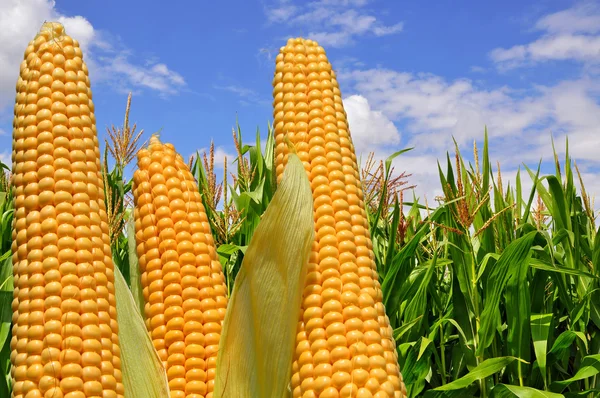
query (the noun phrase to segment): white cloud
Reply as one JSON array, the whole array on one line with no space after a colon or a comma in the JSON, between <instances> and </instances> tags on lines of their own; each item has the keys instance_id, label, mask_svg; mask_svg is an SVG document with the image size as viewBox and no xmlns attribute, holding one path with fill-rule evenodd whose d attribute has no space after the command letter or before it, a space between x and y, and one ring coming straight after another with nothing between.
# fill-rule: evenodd
<instances>
[{"instance_id":1,"label":"white cloud","mask_svg":"<svg viewBox=\"0 0 600 398\"><path fill-rule=\"evenodd\" d=\"M470 66L470 71L473 73L486 73L487 71L487 69L483 67L474 65L476 66Z\"/></svg>"},{"instance_id":2,"label":"white cloud","mask_svg":"<svg viewBox=\"0 0 600 398\"><path fill-rule=\"evenodd\" d=\"M372 107L382 111L385 116L404 125L403 129L412 134L412 141L409 145L417 145L422 148L436 149L440 150L452 147L452 135L461 143L465 143L481 136L484 126L488 124L491 135L502 136L521 133L549 115L548 104L538 96L518 94L507 88L488 90L481 88L468 79L458 79L454 81L448 81L439 76L424 74L417 75L382 69L370 69L341 73L340 77L351 84L353 90L367 98Z\"/></svg>"},{"instance_id":3,"label":"white cloud","mask_svg":"<svg viewBox=\"0 0 600 398\"><path fill-rule=\"evenodd\" d=\"M237 157L237 154L229 152L224 148L220 146L216 146L214 150L214 165L215 169L224 170L225 159L227 159L228 169L233 165L233 163ZM196 157L198 153L202 159L205 153L208 159L210 154L209 149L204 147L199 149L195 152L190 154Z\"/></svg>"},{"instance_id":4,"label":"white cloud","mask_svg":"<svg viewBox=\"0 0 600 398\"><path fill-rule=\"evenodd\" d=\"M7 150L0 153L0 162L1 162L8 166L9 168L13 166L12 165L11 152Z\"/></svg>"},{"instance_id":5,"label":"white cloud","mask_svg":"<svg viewBox=\"0 0 600 398\"><path fill-rule=\"evenodd\" d=\"M278 23L284 22L288 20L294 15L297 10L296 6L282 4L281 6L272 8L268 8L266 12L268 17L269 21L273 22Z\"/></svg>"},{"instance_id":6,"label":"white cloud","mask_svg":"<svg viewBox=\"0 0 600 398\"><path fill-rule=\"evenodd\" d=\"M166 65L162 64L158 64L148 67L132 64L129 60L128 53L123 53L109 60L107 59L102 71L105 79L112 80L119 79L119 88L123 91L130 91L132 88L128 86L147 88L157 91L163 94L173 94L177 92L179 88L185 85L183 77L177 73L168 69Z\"/></svg>"},{"instance_id":7,"label":"white cloud","mask_svg":"<svg viewBox=\"0 0 600 398\"><path fill-rule=\"evenodd\" d=\"M267 7L265 11L270 22L275 23L285 23L290 26L299 27L309 30L308 37L316 41L321 45L331 47L342 47L353 43L357 37L371 34L378 37L399 33L403 30L403 22L398 22L391 25L386 25L370 12L363 8L369 0L321 0L309 2L301 2L293 3L288 0L279 0Z\"/></svg>"},{"instance_id":8,"label":"white cloud","mask_svg":"<svg viewBox=\"0 0 600 398\"><path fill-rule=\"evenodd\" d=\"M404 26L403 22L400 22L390 26L377 26L373 28L373 33L378 36L383 36L392 34L397 33L402 31Z\"/></svg>"},{"instance_id":9,"label":"white cloud","mask_svg":"<svg viewBox=\"0 0 600 398\"><path fill-rule=\"evenodd\" d=\"M586 2L565 10L544 16L537 21L534 30L542 32L542 36L531 43L518 45L507 48L496 48L490 52L490 56L500 69L509 69L552 60L562 61L567 60L573 60L585 63L597 63L600 59L600 8L597 3Z\"/></svg>"},{"instance_id":10,"label":"white cloud","mask_svg":"<svg viewBox=\"0 0 600 398\"><path fill-rule=\"evenodd\" d=\"M592 2L585 2L568 9L544 16L535 25L536 29L546 31L553 33L596 33L600 31L600 7L596 4Z\"/></svg>"},{"instance_id":11,"label":"white cloud","mask_svg":"<svg viewBox=\"0 0 600 398\"><path fill-rule=\"evenodd\" d=\"M547 86L538 86L526 91L505 87L493 90L486 89L467 79L448 80L432 74L414 74L382 69L367 69L341 72L340 77L354 95L344 100L352 135L358 146L365 145L384 157L401 148L416 147L413 151L400 156L394 163L398 165L397 170L413 173L409 183L418 185L416 192L420 195L427 194L428 200L440 194L437 170L437 159L445 166L445 154L454 152L453 137L466 158L472 158L471 149L475 139L481 147L484 128L487 124L490 141L490 156L493 164L500 160L503 170L515 170L524 162L533 168L541 158L547 166L552 160L551 138L554 137L556 149L561 157L565 151L565 139L568 135L570 155L583 167L596 171L600 166L597 150L600 146L600 83L593 79L583 77ZM392 133L381 142L376 142L377 136L368 127L377 124L368 117L358 117L357 109L379 115L382 121L391 121L402 130L402 142L394 141ZM600 189L592 193L600 194Z\"/></svg>"},{"instance_id":12,"label":"white cloud","mask_svg":"<svg viewBox=\"0 0 600 398\"><path fill-rule=\"evenodd\" d=\"M36 35L44 21L57 21L63 24L66 32L79 42L84 52L84 58L89 67L92 80L96 83L104 79L111 81L119 81L123 86L143 87L163 93L172 93L185 84L183 77L170 70L163 64L139 65L132 62L126 62L126 68L120 67L128 53L126 49L118 48L104 38L104 34L93 27L91 23L83 16L68 16L60 14L55 7L55 0L1 0L0 8L0 54L0 111L14 101L16 81L18 77L20 63L23 58L23 53L27 45Z\"/></svg>"},{"instance_id":13,"label":"white cloud","mask_svg":"<svg viewBox=\"0 0 600 398\"><path fill-rule=\"evenodd\" d=\"M367 99L359 95L353 95L344 99L344 105L347 115L353 142L358 155L362 154L365 155L370 151L391 145L398 145L400 142L400 135L395 125L382 112L372 110Z\"/></svg>"},{"instance_id":14,"label":"white cloud","mask_svg":"<svg viewBox=\"0 0 600 398\"><path fill-rule=\"evenodd\" d=\"M240 98L239 103L245 106L253 104L257 104L268 105L272 103L263 98L255 91L246 87L241 86L239 85L231 84L223 86L217 85L212 86L216 89L230 92L236 94Z\"/></svg>"}]
</instances>

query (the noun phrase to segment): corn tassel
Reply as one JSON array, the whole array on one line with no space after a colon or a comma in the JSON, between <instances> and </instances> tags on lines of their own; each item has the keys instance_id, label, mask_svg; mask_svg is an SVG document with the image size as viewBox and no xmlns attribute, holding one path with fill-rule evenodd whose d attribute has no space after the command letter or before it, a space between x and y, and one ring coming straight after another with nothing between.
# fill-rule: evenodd
<instances>
[{"instance_id":1,"label":"corn tassel","mask_svg":"<svg viewBox=\"0 0 600 398\"><path fill-rule=\"evenodd\" d=\"M13 127L13 162L14 216L12 249L14 277L13 324L11 346L13 398L46 398L123 397L123 391L115 297L114 270L110 247L104 190L101 176L100 155L88 72L78 42L67 35L59 23L45 23L36 37L27 46L18 81Z\"/></svg>"},{"instance_id":2,"label":"corn tassel","mask_svg":"<svg viewBox=\"0 0 600 398\"><path fill-rule=\"evenodd\" d=\"M216 254L216 250L208 221L195 180L184 161L171 144L162 144L157 137L152 136L148 149L141 149L138 154L138 170L134 172L135 229L145 308L146 323L155 347L166 368L172 398L186 397L191 398L212 397L219 341L227 303L224 275Z\"/></svg>"},{"instance_id":3,"label":"corn tassel","mask_svg":"<svg viewBox=\"0 0 600 398\"><path fill-rule=\"evenodd\" d=\"M277 56L273 87L274 122L276 145L276 170L278 181L281 179L289 151L285 141L286 136L293 143L309 177L314 199L315 238L309 264L297 334L295 355L291 385L294 397L318 397L322 398L345 397L402 397L407 394L399 368L391 327L382 302L382 293L378 279L355 152L352 142L337 80L323 48L313 41L299 38L289 40Z\"/></svg>"}]
</instances>

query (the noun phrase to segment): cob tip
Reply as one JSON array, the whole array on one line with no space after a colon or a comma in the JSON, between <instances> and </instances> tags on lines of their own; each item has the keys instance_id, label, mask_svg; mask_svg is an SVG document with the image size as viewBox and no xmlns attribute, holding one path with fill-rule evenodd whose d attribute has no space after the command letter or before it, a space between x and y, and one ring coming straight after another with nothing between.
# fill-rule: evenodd
<instances>
[{"instance_id":1,"label":"cob tip","mask_svg":"<svg viewBox=\"0 0 600 398\"><path fill-rule=\"evenodd\" d=\"M47 41L60 41L59 39L66 35L65 29L63 24L59 22L45 21L42 25L39 32L36 36L36 38L41 35L42 36L46 36Z\"/></svg>"}]
</instances>

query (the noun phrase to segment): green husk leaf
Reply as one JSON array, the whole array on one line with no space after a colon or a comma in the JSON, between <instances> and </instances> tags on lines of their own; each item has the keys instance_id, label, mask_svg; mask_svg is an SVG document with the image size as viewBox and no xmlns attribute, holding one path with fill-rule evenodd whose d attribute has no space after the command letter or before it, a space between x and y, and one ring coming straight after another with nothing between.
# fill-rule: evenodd
<instances>
[{"instance_id":1,"label":"green husk leaf","mask_svg":"<svg viewBox=\"0 0 600 398\"><path fill-rule=\"evenodd\" d=\"M164 397L170 396L166 371L152 343L141 314L121 272L115 267L115 282L117 314L117 320L119 327L119 336L121 352L121 359L123 382L125 390L125 396L132 398Z\"/></svg>"},{"instance_id":2,"label":"green husk leaf","mask_svg":"<svg viewBox=\"0 0 600 398\"><path fill-rule=\"evenodd\" d=\"M280 398L290 394L289 385L291 377L293 353L302 294L310 250L314 237L313 202L309 182L300 158L290 153L282 181L277 190L251 240L235 282L223 325L217 362L214 398L243 397Z\"/></svg>"},{"instance_id":3,"label":"green husk leaf","mask_svg":"<svg viewBox=\"0 0 600 398\"><path fill-rule=\"evenodd\" d=\"M143 319L145 317L144 308L145 304L142 291L141 276L139 266L139 261L137 255L135 235L135 226L133 216L127 224L128 248L128 256L130 277L131 291L132 296Z\"/></svg>"}]
</instances>

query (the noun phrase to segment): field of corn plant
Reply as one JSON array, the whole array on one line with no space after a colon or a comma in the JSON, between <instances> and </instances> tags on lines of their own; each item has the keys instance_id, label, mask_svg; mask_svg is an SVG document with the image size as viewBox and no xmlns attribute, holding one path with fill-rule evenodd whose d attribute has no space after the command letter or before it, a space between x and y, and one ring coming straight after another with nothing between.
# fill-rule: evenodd
<instances>
[{"instance_id":1,"label":"field of corn plant","mask_svg":"<svg viewBox=\"0 0 600 398\"><path fill-rule=\"evenodd\" d=\"M58 23L46 23L26 49L17 86L11 165L0 164L0 199L0 397L30 398L123 397L440 397L600 397L600 241L593 202L568 151L562 160L555 155L555 172L549 176L524 166L511 186L491 164L486 131L468 163L456 147L439 164L439 176L444 195L432 203L420 203L411 192L417 182L391 168L395 157L401 165L403 150L380 162L373 153L361 162L355 154L338 84L322 47L310 40L290 39L276 59L273 84L273 124L266 127L266 139L257 131L254 145L246 145L239 125L232 132L237 158L225 160L223 175L217 175L213 149L184 160L167 136L150 135L128 121L132 97L127 98L124 125L108 128L106 142L98 142L89 77L80 48Z\"/></svg>"}]
</instances>

